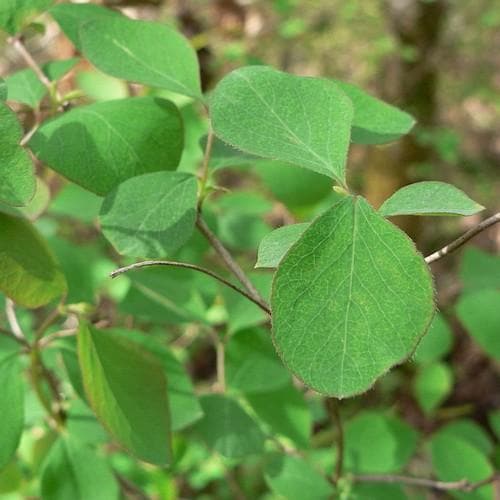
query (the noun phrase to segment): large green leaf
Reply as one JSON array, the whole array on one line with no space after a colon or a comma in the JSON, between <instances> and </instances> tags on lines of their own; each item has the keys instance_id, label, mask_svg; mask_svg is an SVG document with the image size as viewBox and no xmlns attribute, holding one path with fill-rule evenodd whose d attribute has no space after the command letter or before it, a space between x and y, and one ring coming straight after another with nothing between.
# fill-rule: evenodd
<instances>
[{"instance_id":1,"label":"large green leaf","mask_svg":"<svg viewBox=\"0 0 500 500\"><path fill-rule=\"evenodd\" d=\"M0 101L0 201L14 206L22 206L27 204L34 194L36 185L36 180L34 175L32 161L27 151L19 145L22 138L23 132L15 114L10 109L6 104Z\"/></svg>"},{"instance_id":2,"label":"large green leaf","mask_svg":"<svg viewBox=\"0 0 500 500\"><path fill-rule=\"evenodd\" d=\"M0 290L17 303L26 307L35 308L46 304L60 296L66 291L66 281L59 267L45 242L32 225L25 219L0 213Z\"/></svg>"},{"instance_id":3,"label":"large green leaf","mask_svg":"<svg viewBox=\"0 0 500 500\"><path fill-rule=\"evenodd\" d=\"M13 36L20 31L36 16L48 8L55 0L2 0L0 7L0 30L4 30Z\"/></svg>"},{"instance_id":4,"label":"large green leaf","mask_svg":"<svg viewBox=\"0 0 500 500\"><path fill-rule=\"evenodd\" d=\"M484 209L484 207L471 200L465 193L452 185L443 182L429 181L416 183L403 187L386 200L379 210L383 216L408 215L462 215L466 216L474 214Z\"/></svg>"},{"instance_id":5,"label":"large green leaf","mask_svg":"<svg viewBox=\"0 0 500 500\"><path fill-rule=\"evenodd\" d=\"M98 500L112 500L120 498L120 490L116 479L111 469L104 459L85 444L70 436L62 436L52 447L46 459L41 479L41 491L43 500L85 500L89 499Z\"/></svg>"},{"instance_id":6,"label":"large green leaf","mask_svg":"<svg viewBox=\"0 0 500 500\"><path fill-rule=\"evenodd\" d=\"M167 465L170 461L170 422L166 380L164 372L158 360L152 355L132 342L113 332L100 331L86 325L82 325L78 335L78 354L86 393L91 406L104 425L120 444L142 460L159 465Z\"/></svg>"},{"instance_id":7,"label":"large green leaf","mask_svg":"<svg viewBox=\"0 0 500 500\"><path fill-rule=\"evenodd\" d=\"M204 414L204 418L197 423L195 428L207 444L210 449L218 452L223 456L229 458L240 458L248 455L262 453L264 444L264 436L254 420L250 417L237 401L228 396L216 394L212 394L201 397L201 403Z\"/></svg>"},{"instance_id":8,"label":"large green leaf","mask_svg":"<svg viewBox=\"0 0 500 500\"><path fill-rule=\"evenodd\" d=\"M191 237L195 225L197 201L197 179L193 175L179 172L155 172L126 180L108 194L103 203L100 216L102 231L119 253L130 256L156 258L170 256Z\"/></svg>"},{"instance_id":9,"label":"large green leaf","mask_svg":"<svg viewBox=\"0 0 500 500\"><path fill-rule=\"evenodd\" d=\"M352 142L360 144L381 144L394 141L411 130L415 122L412 116L366 93L359 88L347 82L335 81L351 100L354 108L354 115L352 125Z\"/></svg>"},{"instance_id":10,"label":"large green leaf","mask_svg":"<svg viewBox=\"0 0 500 500\"><path fill-rule=\"evenodd\" d=\"M161 98L139 97L134 98L102 102L76 108L43 124L34 135L29 144L35 154L40 160L72 181L99 195L104 195L128 178L151 172L175 169L179 162L183 146L183 133L180 115L176 107L170 102Z\"/></svg>"},{"instance_id":11,"label":"large green leaf","mask_svg":"<svg viewBox=\"0 0 500 500\"><path fill-rule=\"evenodd\" d=\"M165 24L146 21L137 21L121 16L108 17L85 23L79 32L84 55L100 70L116 77L170 90L177 93L200 99L202 98L198 63L196 53L188 41L177 31Z\"/></svg>"},{"instance_id":12,"label":"large green leaf","mask_svg":"<svg viewBox=\"0 0 500 500\"><path fill-rule=\"evenodd\" d=\"M17 353L6 357L0 361L0 412L2 423L0 426L0 471L8 463L14 454L19 444L24 425L24 383L17 357Z\"/></svg>"},{"instance_id":13,"label":"large green leaf","mask_svg":"<svg viewBox=\"0 0 500 500\"><path fill-rule=\"evenodd\" d=\"M414 393L419 405L426 414L432 413L447 397L450 393L453 387L453 372L445 363L433 363L420 368L417 373L414 382Z\"/></svg>"},{"instance_id":14,"label":"large green leaf","mask_svg":"<svg viewBox=\"0 0 500 500\"><path fill-rule=\"evenodd\" d=\"M345 164L350 136L350 130L353 112L351 102L335 83L324 79L294 76L268 67L250 66L233 71L219 83L212 94L210 112L215 133L226 142L246 152L295 164L335 179L344 185L345 179Z\"/></svg>"},{"instance_id":15,"label":"large green leaf","mask_svg":"<svg viewBox=\"0 0 500 500\"><path fill-rule=\"evenodd\" d=\"M460 320L470 334L483 349L493 358L500 360L500 290L487 289L479 291L468 293L462 296L457 305L457 314Z\"/></svg>"},{"instance_id":16,"label":"large green leaf","mask_svg":"<svg viewBox=\"0 0 500 500\"><path fill-rule=\"evenodd\" d=\"M429 271L423 259L406 235L375 212L364 199L349 196L338 202L313 222L283 259L274 278L272 298L273 334L275 345L283 360L293 373L318 392L338 397L352 396L367 390L384 372L410 355L427 329L434 313L433 286Z\"/></svg>"},{"instance_id":17,"label":"large green leaf","mask_svg":"<svg viewBox=\"0 0 500 500\"><path fill-rule=\"evenodd\" d=\"M309 225L308 223L300 223L284 226L276 229L264 237L259 246L257 261L255 265L256 268L274 268L278 267L283 257L290 248L302 235Z\"/></svg>"},{"instance_id":18,"label":"large green leaf","mask_svg":"<svg viewBox=\"0 0 500 500\"><path fill-rule=\"evenodd\" d=\"M47 87L43 84L33 70L29 68L17 72L11 75L6 78L6 83L8 87L8 100L25 104L33 108L36 108L48 91ZM70 59L50 62L42 66L42 71L50 81L56 81L63 77L68 72L78 63L79 58L72 58Z\"/></svg>"}]
</instances>

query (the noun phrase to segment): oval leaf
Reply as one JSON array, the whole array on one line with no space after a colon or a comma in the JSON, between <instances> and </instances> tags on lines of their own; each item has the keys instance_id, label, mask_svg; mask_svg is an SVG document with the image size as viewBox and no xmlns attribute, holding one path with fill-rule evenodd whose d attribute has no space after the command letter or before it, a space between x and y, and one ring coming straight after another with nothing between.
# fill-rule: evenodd
<instances>
[{"instance_id":1,"label":"oval leaf","mask_svg":"<svg viewBox=\"0 0 500 500\"><path fill-rule=\"evenodd\" d=\"M59 267L45 242L32 225L25 219L0 213L0 290L18 304L30 308L35 308L46 304L65 293L66 289L66 281Z\"/></svg>"},{"instance_id":2,"label":"oval leaf","mask_svg":"<svg viewBox=\"0 0 500 500\"><path fill-rule=\"evenodd\" d=\"M210 108L212 123L215 133L226 142L246 152L269 158L282 160L321 173L344 184L345 176L345 163L349 145L351 124L353 112L351 102L335 83L325 79L296 76L260 66L250 66L233 71L218 84L211 97Z\"/></svg>"},{"instance_id":3,"label":"oval leaf","mask_svg":"<svg viewBox=\"0 0 500 500\"><path fill-rule=\"evenodd\" d=\"M104 425L120 444L142 460L159 465L169 464L171 454L170 447L170 424L166 380L163 369L155 357L135 344L112 332L100 331L86 325L82 325L78 335L78 353L85 391L92 408Z\"/></svg>"},{"instance_id":4,"label":"oval leaf","mask_svg":"<svg viewBox=\"0 0 500 500\"><path fill-rule=\"evenodd\" d=\"M433 288L431 276L422 256L416 252L413 244L406 235L375 212L363 198L346 197L314 221L284 258L274 278L272 300L274 342L279 353L292 372L318 392L338 397L351 396L365 391L385 372L408 357L426 331L434 313Z\"/></svg>"},{"instance_id":5,"label":"oval leaf","mask_svg":"<svg viewBox=\"0 0 500 500\"><path fill-rule=\"evenodd\" d=\"M433 363L420 368L416 375L414 383L414 393L418 403L422 410L427 414L431 414L449 395L453 387L453 372L445 363Z\"/></svg>"},{"instance_id":6,"label":"oval leaf","mask_svg":"<svg viewBox=\"0 0 500 500\"><path fill-rule=\"evenodd\" d=\"M34 135L29 144L35 154L40 160L72 181L99 195L104 195L128 178L151 172L175 169L179 162L183 146L183 133L180 115L176 107L167 100L149 97L139 97L105 102L79 107L43 124Z\"/></svg>"},{"instance_id":7,"label":"oval leaf","mask_svg":"<svg viewBox=\"0 0 500 500\"><path fill-rule=\"evenodd\" d=\"M379 211L383 216L408 215L461 215L466 216L474 214L484 209L484 207L471 200L467 195L457 188L447 183L430 181L416 183L403 187L386 200Z\"/></svg>"},{"instance_id":8,"label":"oval leaf","mask_svg":"<svg viewBox=\"0 0 500 500\"><path fill-rule=\"evenodd\" d=\"M156 87L164 88L177 93L200 99L202 98L198 63L196 52L185 37L167 25L148 21L137 21L121 16L109 16L85 24L80 31L80 38L84 55L100 70L118 78L137 82Z\"/></svg>"},{"instance_id":9,"label":"oval leaf","mask_svg":"<svg viewBox=\"0 0 500 500\"><path fill-rule=\"evenodd\" d=\"M103 233L120 254L131 256L156 258L171 255L191 237L195 223L197 200L197 180L193 175L179 172L157 172L129 179L121 184L106 197L102 206L100 218Z\"/></svg>"}]
</instances>

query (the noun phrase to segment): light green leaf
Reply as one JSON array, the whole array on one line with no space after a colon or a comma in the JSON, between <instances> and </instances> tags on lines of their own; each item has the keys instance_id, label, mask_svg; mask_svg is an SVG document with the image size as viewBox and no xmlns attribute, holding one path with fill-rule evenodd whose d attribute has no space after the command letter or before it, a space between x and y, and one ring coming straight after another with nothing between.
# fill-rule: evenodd
<instances>
[{"instance_id":1,"label":"light green leaf","mask_svg":"<svg viewBox=\"0 0 500 500\"><path fill-rule=\"evenodd\" d=\"M398 215L462 215L466 216L474 214L484 209L484 207L471 200L467 195L457 188L444 182L426 181L408 185L399 190L386 200L379 210L380 214L386 217Z\"/></svg>"},{"instance_id":2,"label":"light green leaf","mask_svg":"<svg viewBox=\"0 0 500 500\"><path fill-rule=\"evenodd\" d=\"M414 118L410 115L397 108L382 101L366 93L359 88L351 84L335 80L346 95L351 99L354 109L354 115L352 125L352 135L351 139L353 143L362 144L382 144L394 141L411 130L415 123Z\"/></svg>"},{"instance_id":3,"label":"light green leaf","mask_svg":"<svg viewBox=\"0 0 500 500\"><path fill-rule=\"evenodd\" d=\"M300 223L284 226L276 229L264 237L259 246L257 261L254 268L274 268L278 267L282 259L293 244L301 237L305 230L309 227L309 223Z\"/></svg>"},{"instance_id":4,"label":"light green leaf","mask_svg":"<svg viewBox=\"0 0 500 500\"><path fill-rule=\"evenodd\" d=\"M18 304L30 308L40 307L61 296L66 290L66 284L64 276L45 242L32 225L24 219L0 213L0 290Z\"/></svg>"},{"instance_id":5,"label":"light green leaf","mask_svg":"<svg viewBox=\"0 0 500 500\"><path fill-rule=\"evenodd\" d=\"M60 190L52 201L49 209L49 213L58 217L71 218L87 224L92 224L97 220L103 199L73 183L69 183ZM84 212L80 207L85 207Z\"/></svg>"},{"instance_id":6,"label":"light green leaf","mask_svg":"<svg viewBox=\"0 0 500 500\"><path fill-rule=\"evenodd\" d=\"M163 99L147 97L134 98L103 102L76 108L45 123L39 128L30 141L29 146L40 160L70 180L99 195L105 195L128 178L151 172L176 169L180 159L183 145L183 130L179 112L172 103Z\"/></svg>"},{"instance_id":7,"label":"light green leaf","mask_svg":"<svg viewBox=\"0 0 500 500\"><path fill-rule=\"evenodd\" d=\"M103 233L119 253L130 256L156 258L170 256L191 237L195 225L197 201L197 179L194 175L178 172L155 172L126 180L107 195L101 209L100 220Z\"/></svg>"},{"instance_id":8,"label":"light green leaf","mask_svg":"<svg viewBox=\"0 0 500 500\"><path fill-rule=\"evenodd\" d=\"M33 108L38 106L48 91L45 85L39 79L32 69L24 69L11 75L6 78L6 83L8 87L8 100L25 104ZM79 58L70 58L72 59L53 61L42 66L42 70L50 81L56 81L60 79L74 67L79 62Z\"/></svg>"},{"instance_id":9,"label":"light green leaf","mask_svg":"<svg viewBox=\"0 0 500 500\"><path fill-rule=\"evenodd\" d=\"M497 360L500 360L500 290L484 289L486 290L477 291L462 295L456 307L458 317L469 333L488 355Z\"/></svg>"},{"instance_id":10,"label":"light green leaf","mask_svg":"<svg viewBox=\"0 0 500 500\"><path fill-rule=\"evenodd\" d=\"M245 394L246 399L258 417L269 426L273 434L277 434L285 437L293 441L298 448L308 448L310 444L310 439L312 428L312 417L311 412L304 398L303 394L290 383L284 387L266 392Z\"/></svg>"},{"instance_id":11,"label":"light green leaf","mask_svg":"<svg viewBox=\"0 0 500 500\"><path fill-rule=\"evenodd\" d=\"M459 481L465 479L473 483L490 477L494 470L484 454L465 440L457 436L444 432L438 432L432 439L430 443L432 462L435 471L438 478L443 481ZM486 485L470 493L456 492L451 492L453 497L465 500L492 500L494 497L492 485Z\"/></svg>"},{"instance_id":12,"label":"light green leaf","mask_svg":"<svg viewBox=\"0 0 500 500\"><path fill-rule=\"evenodd\" d=\"M345 466L350 471L358 473L390 473L397 472L404 468L416 450L418 435L416 431L405 422L396 417L386 415L373 411L363 411L345 425Z\"/></svg>"},{"instance_id":13,"label":"light green leaf","mask_svg":"<svg viewBox=\"0 0 500 500\"><path fill-rule=\"evenodd\" d=\"M345 163L349 145L351 121L353 112L351 102L334 82L319 78L301 77L277 71L269 67L251 66L233 71L218 84L212 94L210 110L214 131L224 141L243 151L265 157L284 161L306 168L335 179L341 184L345 184Z\"/></svg>"},{"instance_id":14,"label":"light green leaf","mask_svg":"<svg viewBox=\"0 0 500 500\"><path fill-rule=\"evenodd\" d=\"M137 345L112 332L100 331L86 325L81 325L78 335L78 354L85 389L89 402L99 419L120 444L140 459L158 465L167 465L170 461L170 422L166 380L163 369L155 357L143 349L139 349Z\"/></svg>"},{"instance_id":15,"label":"light green leaf","mask_svg":"<svg viewBox=\"0 0 500 500\"><path fill-rule=\"evenodd\" d=\"M87 71L81 71L76 74L76 82L79 89L90 99L98 102L126 98L129 96L129 90L126 82L115 78L95 70L91 70Z\"/></svg>"},{"instance_id":16,"label":"light green leaf","mask_svg":"<svg viewBox=\"0 0 500 500\"><path fill-rule=\"evenodd\" d=\"M431 414L449 395L453 387L453 372L445 363L433 363L422 367L418 371L414 383L414 390L415 396L422 410L427 414Z\"/></svg>"},{"instance_id":17,"label":"light green leaf","mask_svg":"<svg viewBox=\"0 0 500 500\"><path fill-rule=\"evenodd\" d=\"M460 280L463 286L463 290L469 292L469 291L480 290L487 288L492 289L500 289L500 256L487 253L475 247L470 247L465 249L463 256L461 260L459 272Z\"/></svg>"},{"instance_id":18,"label":"light green leaf","mask_svg":"<svg viewBox=\"0 0 500 500\"><path fill-rule=\"evenodd\" d=\"M441 313L436 313L428 331L419 344L414 355L414 360L418 363L422 364L427 363L432 363L438 361L444 357L450 352L453 342L453 334L450 327L444 317Z\"/></svg>"},{"instance_id":19,"label":"light green leaf","mask_svg":"<svg viewBox=\"0 0 500 500\"><path fill-rule=\"evenodd\" d=\"M16 116L6 104L0 101L0 201L13 206L22 206L27 204L34 194L36 186L36 182L31 159L27 151L19 145L22 138L23 132Z\"/></svg>"},{"instance_id":20,"label":"light green leaf","mask_svg":"<svg viewBox=\"0 0 500 500\"><path fill-rule=\"evenodd\" d=\"M0 30L4 30L11 35L14 35L22 30L32 19L45 10L55 1L53 0L2 0L0 7Z\"/></svg>"},{"instance_id":21,"label":"light green leaf","mask_svg":"<svg viewBox=\"0 0 500 500\"><path fill-rule=\"evenodd\" d=\"M226 458L241 458L249 455L263 453L264 436L256 423L236 401L228 396L217 394L204 395L200 400L205 417L197 423L195 428L207 444L210 449L216 451Z\"/></svg>"},{"instance_id":22,"label":"light green leaf","mask_svg":"<svg viewBox=\"0 0 500 500\"><path fill-rule=\"evenodd\" d=\"M80 31L80 37L84 54L98 69L115 77L169 90L198 99L202 99L198 63L196 52L185 37L168 25L147 21L136 21L120 15L98 19L84 24Z\"/></svg>"},{"instance_id":23,"label":"light green leaf","mask_svg":"<svg viewBox=\"0 0 500 500\"><path fill-rule=\"evenodd\" d=\"M85 444L78 441L74 438L63 436L53 445L46 459L41 479L41 492L44 500L84 500L88 499L99 500L118 500L120 496L119 486L111 469L103 458Z\"/></svg>"},{"instance_id":24,"label":"light green leaf","mask_svg":"<svg viewBox=\"0 0 500 500\"><path fill-rule=\"evenodd\" d=\"M0 361L0 412L2 423L0 426L0 471L8 464L15 452L19 444L24 425L24 382L18 360L18 353L6 357Z\"/></svg>"},{"instance_id":25,"label":"light green leaf","mask_svg":"<svg viewBox=\"0 0 500 500\"><path fill-rule=\"evenodd\" d=\"M291 371L308 385L319 392L338 397L347 397L366 391L383 373L409 356L427 329L434 313L433 284L427 265L406 235L374 211L362 197L345 197L315 220L285 256L274 277L272 299L274 343L282 358Z\"/></svg>"},{"instance_id":26,"label":"light green leaf","mask_svg":"<svg viewBox=\"0 0 500 500\"><path fill-rule=\"evenodd\" d=\"M62 3L52 7L49 12L59 25L61 29L80 52L82 51L82 45L80 37L80 30L82 26L90 21L94 21L98 19L113 17L123 17L119 12L90 3L77 4L73 3Z\"/></svg>"},{"instance_id":27,"label":"light green leaf","mask_svg":"<svg viewBox=\"0 0 500 500\"><path fill-rule=\"evenodd\" d=\"M282 498L289 500L302 500L306 499L322 500L326 500L333 497L333 487L319 472L302 458L286 455L273 454L269 456L265 467L264 474L265 479L271 490Z\"/></svg>"}]
</instances>

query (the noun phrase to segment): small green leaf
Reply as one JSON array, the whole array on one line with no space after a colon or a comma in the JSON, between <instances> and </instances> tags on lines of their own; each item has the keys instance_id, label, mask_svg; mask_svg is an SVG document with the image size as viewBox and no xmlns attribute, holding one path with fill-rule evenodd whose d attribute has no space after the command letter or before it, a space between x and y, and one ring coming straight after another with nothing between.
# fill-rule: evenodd
<instances>
[{"instance_id":1,"label":"small green leaf","mask_svg":"<svg viewBox=\"0 0 500 500\"><path fill-rule=\"evenodd\" d=\"M214 170L225 168L238 167L251 165L257 161L263 161L260 157L245 153L228 145L216 137L214 137L213 140L209 162L210 168ZM200 146L203 151L205 151L207 143L207 137L205 134L200 141Z\"/></svg>"},{"instance_id":2,"label":"small green leaf","mask_svg":"<svg viewBox=\"0 0 500 500\"><path fill-rule=\"evenodd\" d=\"M0 412L2 423L0 426L0 470L4 468L9 462L14 454L19 444L24 425L24 382L16 353L8 356L0 360Z\"/></svg>"},{"instance_id":3,"label":"small green leaf","mask_svg":"<svg viewBox=\"0 0 500 500\"><path fill-rule=\"evenodd\" d=\"M351 121L353 112L351 102L334 82L319 78L301 77L277 71L269 67L251 66L233 71L218 84L212 94L210 110L214 131L222 140L243 151L272 159L280 160L306 168L335 179L343 185L345 181L345 163L349 145Z\"/></svg>"},{"instance_id":4,"label":"small green leaf","mask_svg":"<svg viewBox=\"0 0 500 500\"><path fill-rule=\"evenodd\" d=\"M92 224L97 220L103 199L73 183L69 183L60 190L52 201L49 209L49 213L57 217L70 218L81 222L85 224ZM85 207L84 212L80 207Z\"/></svg>"},{"instance_id":5,"label":"small green leaf","mask_svg":"<svg viewBox=\"0 0 500 500\"><path fill-rule=\"evenodd\" d=\"M418 371L414 383L414 392L419 405L426 414L431 414L449 395L453 387L453 372L445 363L433 363L422 367Z\"/></svg>"},{"instance_id":6,"label":"small green leaf","mask_svg":"<svg viewBox=\"0 0 500 500\"><path fill-rule=\"evenodd\" d=\"M348 470L358 473L390 473L397 472L404 468L416 450L418 438L417 432L405 422L394 416L389 416L373 411L363 411L345 425L345 465Z\"/></svg>"},{"instance_id":7,"label":"small green leaf","mask_svg":"<svg viewBox=\"0 0 500 500\"><path fill-rule=\"evenodd\" d=\"M345 94L351 99L354 109L354 115L352 125L352 142L359 144L382 144L396 140L401 136L406 134L411 130L415 123L414 118L410 115L393 106L386 103L366 93L359 88L346 82L336 81Z\"/></svg>"},{"instance_id":8,"label":"small green leaf","mask_svg":"<svg viewBox=\"0 0 500 500\"><path fill-rule=\"evenodd\" d=\"M453 334L450 327L444 317L441 313L436 313L428 331L419 344L414 355L414 360L419 364L432 363L438 361L444 357L450 352L453 342Z\"/></svg>"},{"instance_id":9,"label":"small green leaf","mask_svg":"<svg viewBox=\"0 0 500 500\"><path fill-rule=\"evenodd\" d=\"M118 500L120 496L120 489L111 468L107 464L105 460L85 444L78 441L70 436L59 437L57 442L53 445L46 459L41 479L41 492L44 500L66 500L70 499L81 500L87 499L100 500Z\"/></svg>"},{"instance_id":10,"label":"small green leaf","mask_svg":"<svg viewBox=\"0 0 500 500\"><path fill-rule=\"evenodd\" d=\"M191 237L195 225L197 201L197 179L193 175L179 172L155 172L126 180L107 195L101 208L100 219L103 233L119 253L130 256L156 258L170 256Z\"/></svg>"},{"instance_id":11,"label":"small green leaf","mask_svg":"<svg viewBox=\"0 0 500 500\"><path fill-rule=\"evenodd\" d=\"M413 244L404 233L377 214L364 199L350 196L342 199L314 221L284 257L274 277L272 299L274 343L280 355L291 371L308 385L319 392L338 397L347 397L366 391L383 373L409 356L427 330L434 313L433 288L431 276L422 256L416 252Z\"/></svg>"},{"instance_id":12,"label":"small green leaf","mask_svg":"<svg viewBox=\"0 0 500 500\"><path fill-rule=\"evenodd\" d=\"M48 91L46 87L40 80L32 69L24 69L11 75L6 78L6 83L8 87L8 100L25 104L33 108L38 106ZM67 73L79 62L79 58L72 58L70 59L50 62L42 66L43 73L47 76L50 81L57 81Z\"/></svg>"},{"instance_id":13,"label":"small green leaf","mask_svg":"<svg viewBox=\"0 0 500 500\"><path fill-rule=\"evenodd\" d=\"M471 200L467 195L457 188L447 183L430 181L416 183L403 187L386 200L379 210L380 214L386 217L398 215L461 215L466 216L474 214L484 209L484 207Z\"/></svg>"},{"instance_id":14,"label":"small green leaf","mask_svg":"<svg viewBox=\"0 0 500 500\"><path fill-rule=\"evenodd\" d=\"M55 0L2 0L2 4L0 8L0 30L4 30L11 35L14 35L19 32L30 23L32 19L48 8Z\"/></svg>"},{"instance_id":15,"label":"small green leaf","mask_svg":"<svg viewBox=\"0 0 500 500\"><path fill-rule=\"evenodd\" d=\"M147 21L137 21L121 16L107 17L85 23L80 31L83 53L98 69L115 77L148 85L162 88L198 99L202 99L198 63L196 52L185 37L168 25Z\"/></svg>"},{"instance_id":16,"label":"small green leaf","mask_svg":"<svg viewBox=\"0 0 500 500\"><path fill-rule=\"evenodd\" d=\"M112 332L100 331L86 325L81 325L78 335L78 354L85 390L89 401L96 414L108 430L118 442L140 459L158 465L167 465L170 461L170 422L166 380L163 369L155 357L143 349L139 349L137 345Z\"/></svg>"},{"instance_id":17,"label":"small green leaf","mask_svg":"<svg viewBox=\"0 0 500 500\"><path fill-rule=\"evenodd\" d=\"M301 237L305 230L309 227L309 223L300 223L284 226L276 229L264 237L259 246L257 261L254 268L274 268L278 267L281 261L287 252L296 241Z\"/></svg>"},{"instance_id":18,"label":"small green leaf","mask_svg":"<svg viewBox=\"0 0 500 500\"><path fill-rule=\"evenodd\" d=\"M0 77L0 101L5 101L7 98L7 85L4 79Z\"/></svg>"},{"instance_id":19,"label":"small green leaf","mask_svg":"<svg viewBox=\"0 0 500 500\"><path fill-rule=\"evenodd\" d=\"M500 256L487 253L477 248L471 247L465 249L460 265L459 275L463 288L464 292L486 289L500 289Z\"/></svg>"},{"instance_id":20,"label":"small green leaf","mask_svg":"<svg viewBox=\"0 0 500 500\"><path fill-rule=\"evenodd\" d=\"M265 479L271 490L282 498L289 500L302 500L306 499L322 500L326 500L333 497L333 488L324 476L302 458L288 455L273 454L269 456L265 467L264 474Z\"/></svg>"},{"instance_id":21,"label":"small green leaf","mask_svg":"<svg viewBox=\"0 0 500 500\"><path fill-rule=\"evenodd\" d=\"M497 360L500 360L500 290L485 289L480 291L473 292L463 295L460 299L456 307L458 317L469 333L488 355Z\"/></svg>"},{"instance_id":22,"label":"small green leaf","mask_svg":"<svg viewBox=\"0 0 500 500\"><path fill-rule=\"evenodd\" d=\"M61 296L66 290L66 282L64 276L45 242L32 225L25 219L0 213L0 290L18 304L30 308L40 307Z\"/></svg>"},{"instance_id":23,"label":"small green leaf","mask_svg":"<svg viewBox=\"0 0 500 500\"><path fill-rule=\"evenodd\" d=\"M264 436L254 420L245 411L238 402L228 396L216 394L204 395L200 400L205 417L197 423L195 429L205 441L210 449L216 451L226 458L241 458L249 455L263 453Z\"/></svg>"},{"instance_id":24,"label":"small green leaf","mask_svg":"<svg viewBox=\"0 0 500 500\"><path fill-rule=\"evenodd\" d=\"M86 106L78 107L43 124L34 135L29 144L34 153L40 160L72 181L99 195L105 195L128 178L151 172L175 169L179 162L183 145L183 133L180 115L176 107L165 99L146 97L133 98L96 103Z\"/></svg>"}]
</instances>

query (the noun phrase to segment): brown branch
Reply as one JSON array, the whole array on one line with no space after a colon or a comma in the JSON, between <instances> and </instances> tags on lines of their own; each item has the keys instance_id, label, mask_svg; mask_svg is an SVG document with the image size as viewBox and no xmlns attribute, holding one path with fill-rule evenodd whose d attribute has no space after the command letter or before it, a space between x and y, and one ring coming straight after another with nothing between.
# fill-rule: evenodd
<instances>
[{"instance_id":1,"label":"brown branch","mask_svg":"<svg viewBox=\"0 0 500 500\"><path fill-rule=\"evenodd\" d=\"M242 269L222 243L210 229L201 217L199 215L196 222L197 227L209 242L221 258L226 266L245 288L251 298L251 300L267 313L271 316L271 311L269 306L251 282Z\"/></svg>"},{"instance_id":2,"label":"brown branch","mask_svg":"<svg viewBox=\"0 0 500 500\"><path fill-rule=\"evenodd\" d=\"M456 250L482 231L500 222L500 211L494 215L486 219L466 232L458 238L449 244L425 258L426 263L430 264L438 260Z\"/></svg>"},{"instance_id":3,"label":"brown branch","mask_svg":"<svg viewBox=\"0 0 500 500\"><path fill-rule=\"evenodd\" d=\"M341 416L339 410L339 401L332 398L326 400L327 406L332 422L335 426L337 430L337 458L335 466L335 470L333 476L333 480L334 484L337 483L342 476L343 471L344 449L344 435L342 421Z\"/></svg>"},{"instance_id":4,"label":"brown branch","mask_svg":"<svg viewBox=\"0 0 500 500\"><path fill-rule=\"evenodd\" d=\"M68 329L66 330L61 330L48 335L41 338L38 343L39 350L46 348L49 344L58 339L63 338L74 336L78 333L76 329Z\"/></svg>"},{"instance_id":5,"label":"brown branch","mask_svg":"<svg viewBox=\"0 0 500 500\"><path fill-rule=\"evenodd\" d=\"M156 266L166 266L190 269L203 273L217 280L243 296L254 303L268 314L270 315L271 311L265 303L258 300L250 294L236 286L232 283L224 278L208 269L192 264L181 262L162 260L151 260L139 262L117 269L110 274L111 278L114 278L121 274L125 273L129 271L145 267Z\"/></svg>"},{"instance_id":6,"label":"brown branch","mask_svg":"<svg viewBox=\"0 0 500 500\"><path fill-rule=\"evenodd\" d=\"M481 487L492 483L500 479L499 474L495 474L485 479L477 482L471 482L466 479L448 482L429 479L398 475L357 475L353 476L354 482L373 482L380 483L403 484L422 487L442 491L448 491L452 490L456 491L471 492Z\"/></svg>"}]
</instances>

